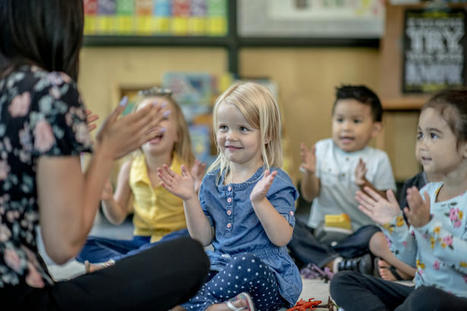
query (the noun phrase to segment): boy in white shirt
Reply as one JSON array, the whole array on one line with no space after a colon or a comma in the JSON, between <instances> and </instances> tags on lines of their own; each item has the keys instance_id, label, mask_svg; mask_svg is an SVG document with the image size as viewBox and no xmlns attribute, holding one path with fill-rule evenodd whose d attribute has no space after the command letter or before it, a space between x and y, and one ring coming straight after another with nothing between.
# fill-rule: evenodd
<instances>
[{"instance_id":1,"label":"boy in white shirt","mask_svg":"<svg viewBox=\"0 0 467 311\"><path fill-rule=\"evenodd\" d=\"M336 98L332 112L332 137L317 142L311 151L302 143L301 148L303 178L301 182L301 192L306 201L313 201L308 225L297 223L292 240L288 245L292 255L299 265L311 263L321 267L328 267L334 272L341 270L354 270L369 274L373 273L373 256L379 257L404 272L411 268L400 261L391 253L383 234L370 218L360 211L354 194L366 185L383 194L389 189L396 190L395 183L389 159L386 152L367 146L371 139L377 136L382 127L382 107L379 99L375 93L365 86L353 86L345 85L336 89ZM353 232L337 241L331 239L322 229L325 215L337 215L346 213L350 218Z\"/></svg>"}]
</instances>

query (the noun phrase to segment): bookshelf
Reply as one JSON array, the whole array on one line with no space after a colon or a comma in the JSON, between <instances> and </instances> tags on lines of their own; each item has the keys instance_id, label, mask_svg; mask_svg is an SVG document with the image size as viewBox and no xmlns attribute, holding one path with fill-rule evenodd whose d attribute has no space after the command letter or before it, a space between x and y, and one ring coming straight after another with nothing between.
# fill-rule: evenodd
<instances>
[{"instance_id":1,"label":"bookshelf","mask_svg":"<svg viewBox=\"0 0 467 311\"><path fill-rule=\"evenodd\" d=\"M319 38L297 37L241 37L238 32L238 5L237 0L226 0L227 4L227 31L226 35L220 36L194 36L166 35L105 35L101 34L97 35L85 35L84 44L87 47L126 47L130 46L157 47L194 47L217 48L224 48L228 54L228 71L238 78L239 71L239 51L243 48L253 47L258 48L262 48L319 47L362 47L379 48L379 39L365 38Z\"/></svg>"}]
</instances>

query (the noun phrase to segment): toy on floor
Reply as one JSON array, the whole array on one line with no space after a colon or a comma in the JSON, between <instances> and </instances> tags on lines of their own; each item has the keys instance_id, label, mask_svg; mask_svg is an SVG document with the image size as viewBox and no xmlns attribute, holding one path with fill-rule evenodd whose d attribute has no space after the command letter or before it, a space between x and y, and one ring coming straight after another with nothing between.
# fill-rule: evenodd
<instances>
[{"instance_id":1,"label":"toy on floor","mask_svg":"<svg viewBox=\"0 0 467 311\"><path fill-rule=\"evenodd\" d=\"M330 311L334 311L335 309L334 307L336 306L334 302L332 301L330 297L328 297L328 303L324 305L320 304L323 302L320 300L312 300L315 298L311 298L306 301L302 299L299 300L294 307L288 309L287 311L307 311L316 310L316 308L326 308Z\"/></svg>"},{"instance_id":2,"label":"toy on floor","mask_svg":"<svg viewBox=\"0 0 467 311\"><path fill-rule=\"evenodd\" d=\"M330 280L331 280L334 274L327 266L323 269L319 268L317 265L313 264L310 263L300 271L301 275L306 279L319 279L324 280L325 284L326 283Z\"/></svg>"}]
</instances>

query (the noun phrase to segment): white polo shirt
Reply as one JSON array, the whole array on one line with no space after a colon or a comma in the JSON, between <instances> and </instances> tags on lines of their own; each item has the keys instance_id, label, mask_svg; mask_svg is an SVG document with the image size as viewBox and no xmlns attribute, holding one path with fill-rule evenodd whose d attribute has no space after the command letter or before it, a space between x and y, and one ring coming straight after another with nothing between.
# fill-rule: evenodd
<instances>
[{"instance_id":1,"label":"white polo shirt","mask_svg":"<svg viewBox=\"0 0 467 311\"><path fill-rule=\"evenodd\" d=\"M358 203L355 198L355 192L360 189L355 183L355 169L360 158L365 162L367 170L366 178L370 182L379 190L396 189L396 187L391 165L387 154L383 151L368 146L361 150L353 152L345 152L335 145L332 139L329 138L316 142L316 152L317 164L316 175L320 180L320 193L313 201L308 225L314 229L324 220L324 216L328 214L339 214L344 213L348 214L352 221L352 227L354 231L364 225L375 223L358 209Z\"/></svg>"}]
</instances>

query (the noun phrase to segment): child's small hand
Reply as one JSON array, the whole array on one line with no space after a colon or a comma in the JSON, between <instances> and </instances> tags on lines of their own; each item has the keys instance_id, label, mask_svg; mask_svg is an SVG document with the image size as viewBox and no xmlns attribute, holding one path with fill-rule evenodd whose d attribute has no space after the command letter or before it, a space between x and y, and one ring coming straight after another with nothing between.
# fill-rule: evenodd
<instances>
[{"instance_id":1,"label":"child's small hand","mask_svg":"<svg viewBox=\"0 0 467 311\"><path fill-rule=\"evenodd\" d=\"M301 167L300 165L300 170L306 172L313 174L315 173L316 169L316 149L314 145L311 150L307 148L305 144L301 142L300 149L300 154L302 162Z\"/></svg>"},{"instance_id":2,"label":"child's small hand","mask_svg":"<svg viewBox=\"0 0 467 311\"><path fill-rule=\"evenodd\" d=\"M274 179L277 174L277 171L273 171L271 174L269 170L264 171L264 175L260 181L256 184L252 191L250 195L250 200L253 202L258 202L265 198L268 191L273 182Z\"/></svg>"},{"instance_id":3,"label":"child's small hand","mask_svg":"<svg viewBox=\"0 0 467 311\"><path fill-rule=\"evenodd\" d=\"M356 167L355 172L355 182L357 186L362 187L367 183L367 180L365 176L366 176L367 170L365 162L360 158Z\"/></svg>"},{"instance_id":4,"label":"child's small hand","mask_svg":"<svg viewBox=\"0 0 467 311\"><path fill-rule=\"evenodd\" d=\"M173 171L165 164L162 167L157 169L158 175L161 181L161 185L170 192L185 201L196 197L196 193L194 187L194 179L188 170L183 164L181 167L182 173L180 176Z\"/></svg>"},{"instance_id":5,"label":"child's small hand","mask_svg":"<svg viewBox=\"0 0 467 311\"><path fill-rule=\"evenodd\" d=\"M430 211L430 198L427 192L424 193L424 201L416 187L412 187L407 190L407 200L409 207L404 207L404 212L410 224L414 227L421 227L425 225L429 222L431 218Z\"/></svg>"},{"instance_id":6,"label":"child's small hand","mask_svg":"<svg viewBox=\"0 0 467 311\"><path fill-rule=\"evenodd\" d=\"M398 203L392 190L386 191L387 199L382 196L378 193L369 187L365 187L364 190L366 192L360 191L356 191L356 199L359 203L358 208L369 217L374 221L379 224L383 225L392 221L396 216L401 215L401 211Z\"/></svg>"},{"instance_id":7,"label":"child's small hand","mask_svg":"<svg viewBox=\"0 0 467 311\"><path fill-rule=\"evenodd\" d=\"M107 201L105 200L111 200L113 197L113 188L111 183L109 179L108 179L105 184L101 195L101 200Z\"/></svg>"},{"instance_id":8,"label":"child's small hand","mask_svg":"<svg viewBox=\"0 0 467 311\"><path fill-rule=\"evenodd\" d=\"M199 191L200 186L206 170L206 164L197 160L195 160L195 162L191 170L191 175L193 176L194 180L194 188L196 193L200 192Z\"/></svg>"},{"instance_id":9,"label":"child's small hand","mask_svg":"<svg viewBox=\"0 0 467 311\"><path fill-rule=\"evenodd\" d=\"M90 132L97 128L97 126L95 123L99 118L99 116L98 115L93 113L91 110L87 109L86 110L87 120L87 124L89 132Z\"/></svg>"}]
</instances>

